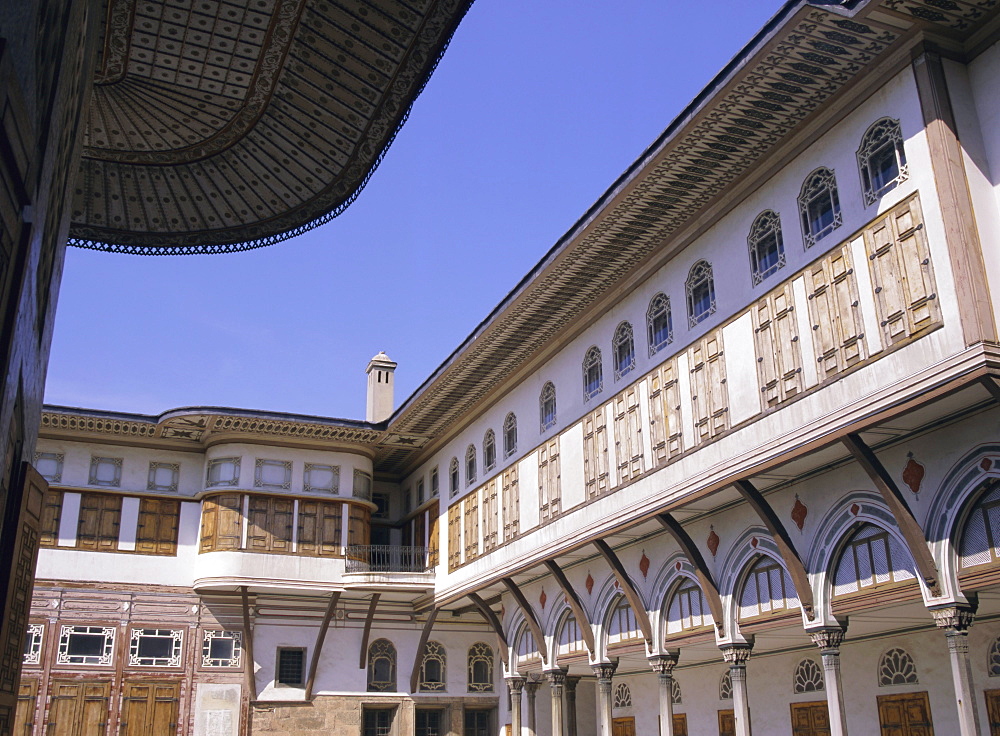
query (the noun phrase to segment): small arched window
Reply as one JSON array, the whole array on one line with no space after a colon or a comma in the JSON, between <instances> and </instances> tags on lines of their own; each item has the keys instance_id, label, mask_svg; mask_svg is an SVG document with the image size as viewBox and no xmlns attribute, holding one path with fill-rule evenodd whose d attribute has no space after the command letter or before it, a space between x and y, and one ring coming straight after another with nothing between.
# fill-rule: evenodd
<instances>
[{"instance_id":1,"label":"small arched window","mask_svg":"<svg viewBox=\"0 0 1000 736\"><path fill-rule=\"evenodd\" d=\"M673 341L671 309L669 297L662 293L657 293L650 302L647 311L647 323L649 354L651 356Z\"/></svg>"},{"instance_id":2,"label":"small arched window","mask_svg":"<svg viewBox=\"0 0 1000 736\"><path fill-rule=\"evenodd\" d=\"M494 468L496 464L496 442L494 430L490 429L485 434L483 444L484 469L487 473Z\"/></svg>"},{"instance_id":3,"label":"small arched window","mask_svg":"<svg viewBox=\"0 0 1000 736\"><path fill-rule=\"evenodd\" d=\"M540 419L540 431L544 432L555 425L557 416L556 413L556 391L553 382L546 382L543 387L539 397Z\"/></svg>"},{"instance_id":4,"label":"small arched window","mask_svg":"<svg viewBox=\"0 0 1000 736\"><path fill-rule=\"evenodd\" d=\"M884 653L879 661L878 674L878 687L907 684L918 684L918 679L915 664L911 656L904 650L900 648L893 648Z\"/></svg>"},{"instance_id":5,"label":"small arched window","mask_svg":"<svg viewBox=\"0 0 1000 736\"><path fill-rule=\"evenodd\" d=\"M619 324L615 332L613 340L613 349L615 376L615 380L619 380L630 372L635 366L635 356L633 330L632 325L626 321Z\"/></svg>"},{"instance_id":6,"label":"small arched window","mask_svg":"<svg viewBox=\"0 0 1000 736\"><path fill-rule=\"evenodd\" d=\"M435 641L428 641L425 646L419 676L418 692L443 692L446 688L446 653L442 644Z\"/></svg>"},{"instance_id":7,"label":"small arched window","mask_svg":"<svg viewBox=\"0 0 1000 736\"><path fill-rule=\"evenodd\" d=\"M754 285L760 284L764 279L773 274L785 264L785 256L779 215L772 210L766 210L758 215L751 227L748 237L748 243L751 263L752 279Z\"/></svg>"},{"instance_id":8,"label":"small arched window","mask_svg":"<svg viewBox=\"0 0 1000 736\"><path fill-rule=\"evenodd\" d=\"M475 482L477 474L476 461L476 448L471 443L467 448L465 457L466 475L466 484L468 485Z\"/></svg>"},{"instance_id":9,"label":"small arched window","mask_svg":"<svg viewBox=\"0 0 1000 736\"><path fill-rule=\"evenodd\" d=\"M716 305L713 273L711 264L704 260L700 260L694 264L689 272L686 283L689 322L689 326L693 327L716 311Z\"/></svg>"},{"instance_id":10,"label":"small arched window","mask_svg":"<svg viewBox=\"0 0 1000 736\"><path fill-rule=\"evenodd\" d=\"M727 670L722 676L720 680L719 691L719 700L732 700L733 696L731 675L730 671Z\"/></svg>"},{"instance_id":11,"label":"small arched window","mask_svg":"<svg viewBox=\"0 0 1000 736\"><path fill-rule=\"evenodd\" d=\"M672 704L677 705L682 704L682 692L677 678L673 677L671 681L671 696Z\"/></svg>"},{"instance_id":12,"label":"small arched window","mask_svg":"<svg viewBox=\"0 0 1000 736\"><path fill-rule=\"evenodd\" d=\"M842 224L842 219L835 177L831 170L822 167L817 169L807 176L802 186L798 200L804 242L807 249Z\"/></svg>"},{"instance_id":13,"label":"small arched window","mask_svg":"<svg viewBox=\"0 0 1000 736\"><path fill-rule=\"evenodd\" d=\"M824 691L825 685L822 672L818 664L813 659L804 659L798 665L795 671L793 685L793 692L797 694L812 692L819 692Z\"/></svg>"},{"instance_id":14,"label":"small arched window","mask_svg":"<svg viewBox=\"0 0 1000 736\"><path fill-rule=\"evenodd\" d=\"M713 621L701 588L698 584L686 577L677 587L670 600L667 617L667 634L676 634L686 630L695 629L711 625Z\"/></svg>"},{"instance_id":15,"label":"small arched window","mask_svg":"<svg viewBox=\"0 0 1000 736\"><path fill-rule=\"evenodd\" d=\"M468 650L468 692L493 692L494 688L493 680L494 656L492 648L487 644L478 641Z\"/></svg>"},{"instance_id":16,"label":"small arched window","mask_svg":"<svg viewBox=\"0 0 1000 736\"><path fill-rule=\"evenodd\" d=\"M871 205L901 182L909 178L899 121L886 117L872 124L862 138L861 144L857 152L857 159L862 181L865 205Z\"/></svg>"},{"instance_id":17,"label":"small arched window","mask_svg":"<svg viewBox=\"0 0 1000 736\"><path fill-rule=\"evenodd\" d=\"M506 416L503 427L504 455L505 459L510 457L517 451L517 420L515 414L511 412Z\"/></svg>"},{"instance_id":18,"label":"small arched window","mask_svg":"<svg viewBox=\"0 0 1000 736\"><path fill-rule=\"evenodd\" d=\"M979 496L966 520L958 546L960 566L962 570L968 568L1000 562L1000 481L991 478L983 484L982 488L976 490Z\"/></svg>"},{"instance_id":19,"label":"small arched window","mask_svg":"<svg viewBox=\"0 0 1000 736\"><path fill-rule=\"evenodd\" d=\"M625 683L620 682L615 685L613 696L613 707L617 709L626 708L632 708L632 702L630 687Z\"/></svg>"},{"instance_id":20,"label":"small arched window","mask_svg":"<svg viewBox=\"0 0 1000 736\"><path fill-rule=\"evenodd\" d=\"M761 554L752 566L746 579L740 599L739 618L744 619L767 614L783 613L787 610L800 607L792 580L787 572L775 559Z\"/></svg>"},{"instance_id":21,"label":"small arched window","mask_svg":"<svg viewBox=\"0 0 1000 736\"><path fill-rule=\"evenodd\" d=\"M625 597L619 594L612 609L608 623L608 645L622 643L638 639L642 636L633 611Z\"/></svg>"},{"instance_id":22,"label":"small arched window","mask_svg":"<svg viewBox=\"0 0 1000 736\"><path fill-rule=\"evenodd\" d=\"M914 581L913 564L909 554L905 547L886 531L872 524L863 524L850 538L841 554L834 577L834 596L850 594L891 583Z\"/></svg>"},{"instance_id":23,"label":"small arched window","mask_svg":"<svg viewBox=\"0 0 1000 736\"><path fill-rule=\"evenodd\" d=\"M368 691L375 692L392 692L396 690L396 665L397 657L394 645L388 639L378 639L369 646L368 655Z\"/></svg>"},{"instance_id":24,"label":"small arched window","mask_svg":"<svg viewBox=\"0 0 1000 736\"><path fill-rule=\"evenodd\" d=\"M583 366L584 400L588 400L598 395L603 389L603 378L602 357L600 349L596 346L592 346L585 355Z\"/></svg>"},{"instance_id":25,"label":"small arched window","mask_svg":"<svg viewBox=\"0 0 1000 736\"><path fill-rule=\"evenodd\" d=\"M451 459L449 467L449 488L450 496L453 497L457 495L460 489L460 483L459 462L456 456Z\"/></svg>"}]
</instances>

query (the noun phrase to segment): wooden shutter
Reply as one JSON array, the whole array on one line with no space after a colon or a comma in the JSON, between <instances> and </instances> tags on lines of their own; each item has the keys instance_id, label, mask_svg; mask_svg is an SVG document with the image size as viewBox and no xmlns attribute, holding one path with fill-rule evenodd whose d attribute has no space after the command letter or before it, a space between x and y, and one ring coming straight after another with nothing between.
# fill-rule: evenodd
<instances>
[{"instance_id":1,"label":"wooden shutter","mask_svg":"<svg viewBox=\"0 0 1000 736\"><path fill-rule=\"evenodd\" d=\"M561 497L559 451L559 439L558 437L543 444L538 451L538 464L540 515L542 521L550 520L561 512Z\"/></svg>"},{"instance_id":2,"label":"wooden shutter","mask_svg":"<svg viewBox=\"0 0 1000 736\"><path fill-rule=\"evenodd\" d=\"M180 501L169 499L141 498L140 502L136 540L136 552L147 554L164 555L174 555L176 551L180 510Z\"/></svg>"},{"instance_id":3,"label":"wooden shutter","mask_svg":"<svg viewBox=\"0 0 1000 736\"><path fill-rule=\"evenodd\" d=\"M53 680L50 688L51 702L47 724L49 736L105 736L108 730L110 682L97 680L81 681Z\"/></svg>"},{"instance_id":4,"label":"wooden shutter","mask_svg":"<svg viewBox=\"0 0 1000 736\"><path fill-rule=\"evenodd\" d=\"M123 736L170 736L176 733L179 698L179 683L158 681L138 682L126 681L123 685L123 704L119 734Z\"/></svg>"},{"instance_id":5,"label":"wooden shutter","mask_svg":"<svg viewBox=\"0 0 1000 736\"><path fill-rule=\"evenodd\" d=\"M21 678L19 687L14 722L11 732L12 736L31 736L33 731L37 702L38 679Z\"/></svg>"},{"instance_id":6,"label":"wooden shutter","mask_svg":"<svg viewBox=\"0 0 1000 736\"><path fill-rule=\"evenodd\" d=\"M49 488L46 492L44 497L40 527L40 534L39 545L45 547L55 547L58 542L63 500L63 492Z\"/></svg>"},{"instance_id":7,"label":"wooden shutter","mask_svg":"<svg viewBox=\"0 0 1000 736\"><path fill-rule=\"evenodd\" d=\"M439 524L440 504L436 501L428 508L427 512L429 519L428 546L428 567L434 567L438 564L440 555Z\"/></svg>"},{"instance_id":8,"label":"wooden shutter","mask_svg":"<svg viewBox=\"0 0 1000 736\"><path fill-rule=\"evenodd\" d=\"M465 561L467 562L479 555L479 509L478 492L473 492L464 498L462 502L463 503L465 522L464 532L465 536Z\"/></svg>"},{"instance_id":9,"label":"wooden shutter","mask_svg":"<svg viewBox=\"0 0 1000 736\"><path fill-rule=\"evenodd\" d=\"M96 493L82 493L81 499L76 548L80 549L102 551L112 551L117 549L121 510L121 496Z\"/></svg>"},{"instance_id":10,"label":"wooden shutter","mask_svg":"<svg viewBox=\"0 0 1000 736\"><path fill-rule=\"evenodd\" d=\"M319 506L317 537L318 552L319 556L342 556L343 505L341 502L321 502ZM363 530L355 528L353 536L363 540L368 539ZM351 530L351 522L355 520L353 514L349 519L349 534ZM352 542L349 538L349 543L361 544L366 542ZM363 517L357 522L363 524Z\"/></svg>"},{"instance_id":11,"label":"wooden shutter","mask_svg":"<svg viewBox=\"0 0 1000 736\"><path fill-rule=\"evenodd\" d=\"M349 504L348 545L370 545L370 523L371 513L369 509L353 503Z\"/></svg>"},{"instance_id":12,"label":"wooden shutter","mask_svg":"<svg viewBox=\"0 0 1000 736\"><path fill-rule=\"evenodd\" d=\"M692 377L692 403L694 415L695 435L696 444L706 441L729 428L728 393L726 386L726 374L721 330L715 330L696 342L689 350L689 361Z\"/></svg>"},{"instance_id":13,"label":"wooden shutter","mask_svg":"<svg viewBox=\"0 0 1000 736\"><path fill-rule=\"evenodd\" d=\"M311 500L299 500L298 513L297 553L306 556L314 556L318 554L318 546L317 533L320 502Z\"/></svg>"},{"instance_id":14,"label":"wooden shutter","mask_svg":"<svg viewBox=\"0 0 1000 736\"><path fill-rule=\"evenodd\" d=\"M518 472L516 464L503 471L502 478L502 494L504 529L504 540L511 540L519 534L519 495Z\"/></svg>"},{"instance_id":15,"label":"wooden shutter","mask_svg":"<svg viewBox=\"0 0 1000 736\"><path fill-rule=\"evenodd\" d=\"M496 547L498 543L498 515L499 517L497 479L493 478L485 484L482 490L483 494L483 500L481 517L483 545L483 551L488 552Z\"/></svg>"},{"instance_id":16,"label":"wooden shutter","mask_svg":"<svg viewBox=\"0 0 1000 736\"><path fill-rule=\"evenodd\" d=\"M648 382L650 409L650 433L654 466L660 466L683 451L680 405L679 383L677 377L676 360L670 359L648 376Z\"/></svg>"},{"instance_id":17,"label":"wooden shutter","mask_svg":"<svg viewBox=\"0 0 1000 736\"><path fill-rule=\"evenodd\" d=\"M876 301L877 313L885 344L890 345L908 338L920 331L940 323L940 307L935 291L935 281L924 231L919 198L914 196L894 208L863 231Z\"/></svg>"},{"instance_id":18,"label":"wooden shutter","mask_svg":"<svg viewBox=\"0 0 1000 736\"><path fill-rule=\"evenodd\" d=\"M791 283L789 282L768 294L751 309L754 327L757 366L764 408L776 405L798 394L803 390L799 336L797 332Z\"/></svg>"},{"instance_id":19,"label":"wooden shutter","mask_svg":"<svg viewBox=\"0 0 1000 736\"><path fill-rule=\"evenodd\" d=\"M448 561L449 571L456 569L461 563L461 542L462 504L459 502L450 506L448 510Z\"/></svg>"},{"instance_id":20,"label":"wooden shutter","mask_svg":"<svg viewBox=\"0 0 1000 736\"><path fill-rule=\"evenodd\" d=\"M583 418L584 441L584 458L585 484L588 498L593 498L606 492L609 488L608 458L607 445L606 420L604 408L600 407Z\"/></svg>"},{"instance_id":21,"label":"wooden shutter","mask_svg":"<svg viewBox=\"0 0 1000 736\"><path fill-rule=\"evenodd\" d=\"M241 549L242 533L242 494L230 493L206 498L203 502L201 538L201 551L236 550Z\"/></svg>"},{"instance_id":22,"label":"wooden shutter","mask_svg":"<svg viewBox=\"0 0 1000 736\"><path fill-rule=\"evenodd\" d=\"M821 379L831 376L863 360L866 354L856 281L852 264L849 246L845 245L837 248L824 258L806 269L805 275L809 304L809 314L813 332L815 355Z\"/></svg>"},{"instance_id":23,"label":"wooden shutter","mask_svg":"<svg viewBox=\"0 0 1000 736\"><path fill-rule=\"evenodd\" d=\"M273 496L251 495L249 499L247 541L247 550L257 552L291 553L293 503L291 499Z\"/></svg>"},{"instance_id":24,"label":"wooden shutter","mask_svg":"<svg viewBox=\"0 0 1000 736\"><path fill-rule=\"evenodd\" d=\"M621 482L637 477L645 471L641 433L640 405L638 385L634 385L614 397L614 424L617 460L619 473L617 479Z\"/></svg>"}]
</instances>

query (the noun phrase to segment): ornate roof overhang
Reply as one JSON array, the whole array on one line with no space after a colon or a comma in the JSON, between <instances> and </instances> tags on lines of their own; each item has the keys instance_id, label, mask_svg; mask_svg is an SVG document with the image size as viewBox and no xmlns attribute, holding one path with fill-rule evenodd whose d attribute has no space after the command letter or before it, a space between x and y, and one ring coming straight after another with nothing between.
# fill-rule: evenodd
<instances>
[{"instance_id":1,"label":"ornate roof overhang","mask_svg":"<svg viewBox=\"0 0 1000 736\"><path fill-rule=\"evenodd\" d=\"M336 216L352 202L375 170L473 0L190 0L107 0L107 23L84 135L84 150L72 205L71 245L138 254L219 253L260 247L291 237Z\"/></svg>"},{"instance_id":2,"label":"ornate roof overhang","mask_svg":"<svg viewBox=\"0 0 1000 736\"><path fill-rule=\"evenodd\" d=\"M848 89L922 38L932 39L956 57L975 49L996 30L999 0L868 0L843 2L790 0L526 276L443 364L408 398L390 420L390 431L429 438L427 453L461 427L462 418L519 373L555 351L561 333L634 274L644 262L682 246L675 238L739 186L802 130L823 125L834 101L849 93ZM389 474L406 472L424 453L384 447L377 458L377 468Z\"/></svg>"}]
</instances>

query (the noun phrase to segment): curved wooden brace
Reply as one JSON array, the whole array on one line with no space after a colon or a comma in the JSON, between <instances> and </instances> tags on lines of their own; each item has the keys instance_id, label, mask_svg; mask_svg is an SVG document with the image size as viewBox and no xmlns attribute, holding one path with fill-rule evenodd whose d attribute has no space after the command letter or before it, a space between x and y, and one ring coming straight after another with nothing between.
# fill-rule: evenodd
<instances>
[{"instance_id":1,"label":"curved wooden brace","mask_svg":"<svg viewBox=\"0 0 1000 736\"><path fill-rule=\"evenodd\" d=\"M593 542L594 545L611 568L625 596L628 601L648 647L651 648L653 644L652 626L643 602L620 560L607 543L599 539Z\"/></svg>"},{"instance_id":2,"label":"curved wooden brace","mask_svg":"<svg viewBox=\"0 0 1000 736\"><path fill-rule=\"evenodd\" d=\"M494 631L497 637L499 649L504 662L509 664L509 644L500 621L493 610L488 606L478 593L472 592L467 595L477 610Z\"/></svg>"},{"instance_id":3,"label":"curved wooden brace","mask_svg":"<svg viewBox=\"0 0 1000 736\"><path fill-rule=\"evenodd\" d=\"M420 671L425 647L429 638L431 631L439 610L437 607L433 607L430 611L426 620L418 643L410 678L410 693L416 693L418 688Z\"/></svg>"},{"instance_id":4,"label":"curved wooden brace","mask_svg":"<svg viewBox=\"0 0 1000 736\"><path fill-rule=\"evenodd\" d=\"M305 690L305 701L311 701L317 670L325 640L326 635L332 619L341 594L341 591L334 591L331 595L330 600L314 644Z\"/></svg>"},{"instance_id":5,"label":"curved wooden brace","mask_svg":"<svg viewBox=\"0 0 1000 736\"><path fill-rule=\"evenodd\" d=\"M893 515L908 547L918 572L923 579L932 596L937 597L941 595L937 568L921 527L913 515L903 495L888 472L871 449L867 446L858 434L850 433L841 440L851 454L868 475Z\"/></svg>"},{"instance_id":6,"label":"curved wooden brace","mask_svg":"<svg viewBox=\"0 0 1000 736\"><path fill-rule=\"evenodd\" d=\"M656 518L678 545L685 556L695 569L695 574L704 595L718 632L720 636L724 635L725 628L723 608L720 594L711 572L698 548L690 536L683 528L679 522L668 513L660 513Z\"/></svg>"},{"instance_id":7,"label":"curved wooden brace","mask_svg":"<svg viewBox=\"0 0 1000 736\"><path fill-rule=\"evenodd\" d=\"M504 577L501 581L510 593L521 610L532 633L535 639L537 649L542 658L543 662L548 662L548 656L546 642L545 644L543 633L533 610L521 591L514 581L508 577Z\"/></svg>"},{"instance_id":8,"label":"curved wooden brace","mask_svg":"<svg viewBox=\"0 0 1000 736\"><path fill-rule=\"evenodd\" d=\"M371 599L369 609L366 617L361 644L359 664L360 669L365 669L367 661L367 652L373 619L377 605L380 599L380 593L374 593Z\"/></svg>"},{"instance_id":9,"label":"curved wooden brace","mask_svg":"<svg viewBox=\"0 0 1000 736\"><path fill-rule=\"evenodd\" d=\"M593 657L596 649L592 626L574 589L557 563L553 560L546 560L544 565L555 579L565 596L570 609L577 621L585 644L591 657Z\"/></svg>"},{"instance_id":10,"label":"curved wooden brace","mask_svg":"<svg viewBox=\"0 0 1000 736\"><path fill-rule=\"evenodd\" d=\"M811 621L816 617L813 593L802 559L796 551L784 526L758 489L749 480L736 480L734 485L748 504L752 507L771 535L776 545L795 586L801 607L805 611L807 619Z\"/></svg>"}]
</instances>

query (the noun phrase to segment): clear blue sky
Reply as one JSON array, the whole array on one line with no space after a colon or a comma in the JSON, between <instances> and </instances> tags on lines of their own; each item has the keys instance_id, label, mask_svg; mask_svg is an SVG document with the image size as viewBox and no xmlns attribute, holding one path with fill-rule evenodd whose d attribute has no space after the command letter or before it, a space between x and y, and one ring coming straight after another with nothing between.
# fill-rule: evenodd
<instances>
[{"instance_id":1,"label":"clear blue sky","mask_svg":"<svg viewBox=\"0 0 1000 736\"><path fill-rule=\"evenodd\" d=\"M207 256L149 257L106 254L69 248L60 295L45 398L48 403L153 414L179 406L216 405L363 419L368 358L383 349L398 363L396 405L408 396L780 7L778 0L685 2L673 0L477 0L380 167L356 202L340 217L297 238L249 253Z\"/></svg>"}]
</instances>

